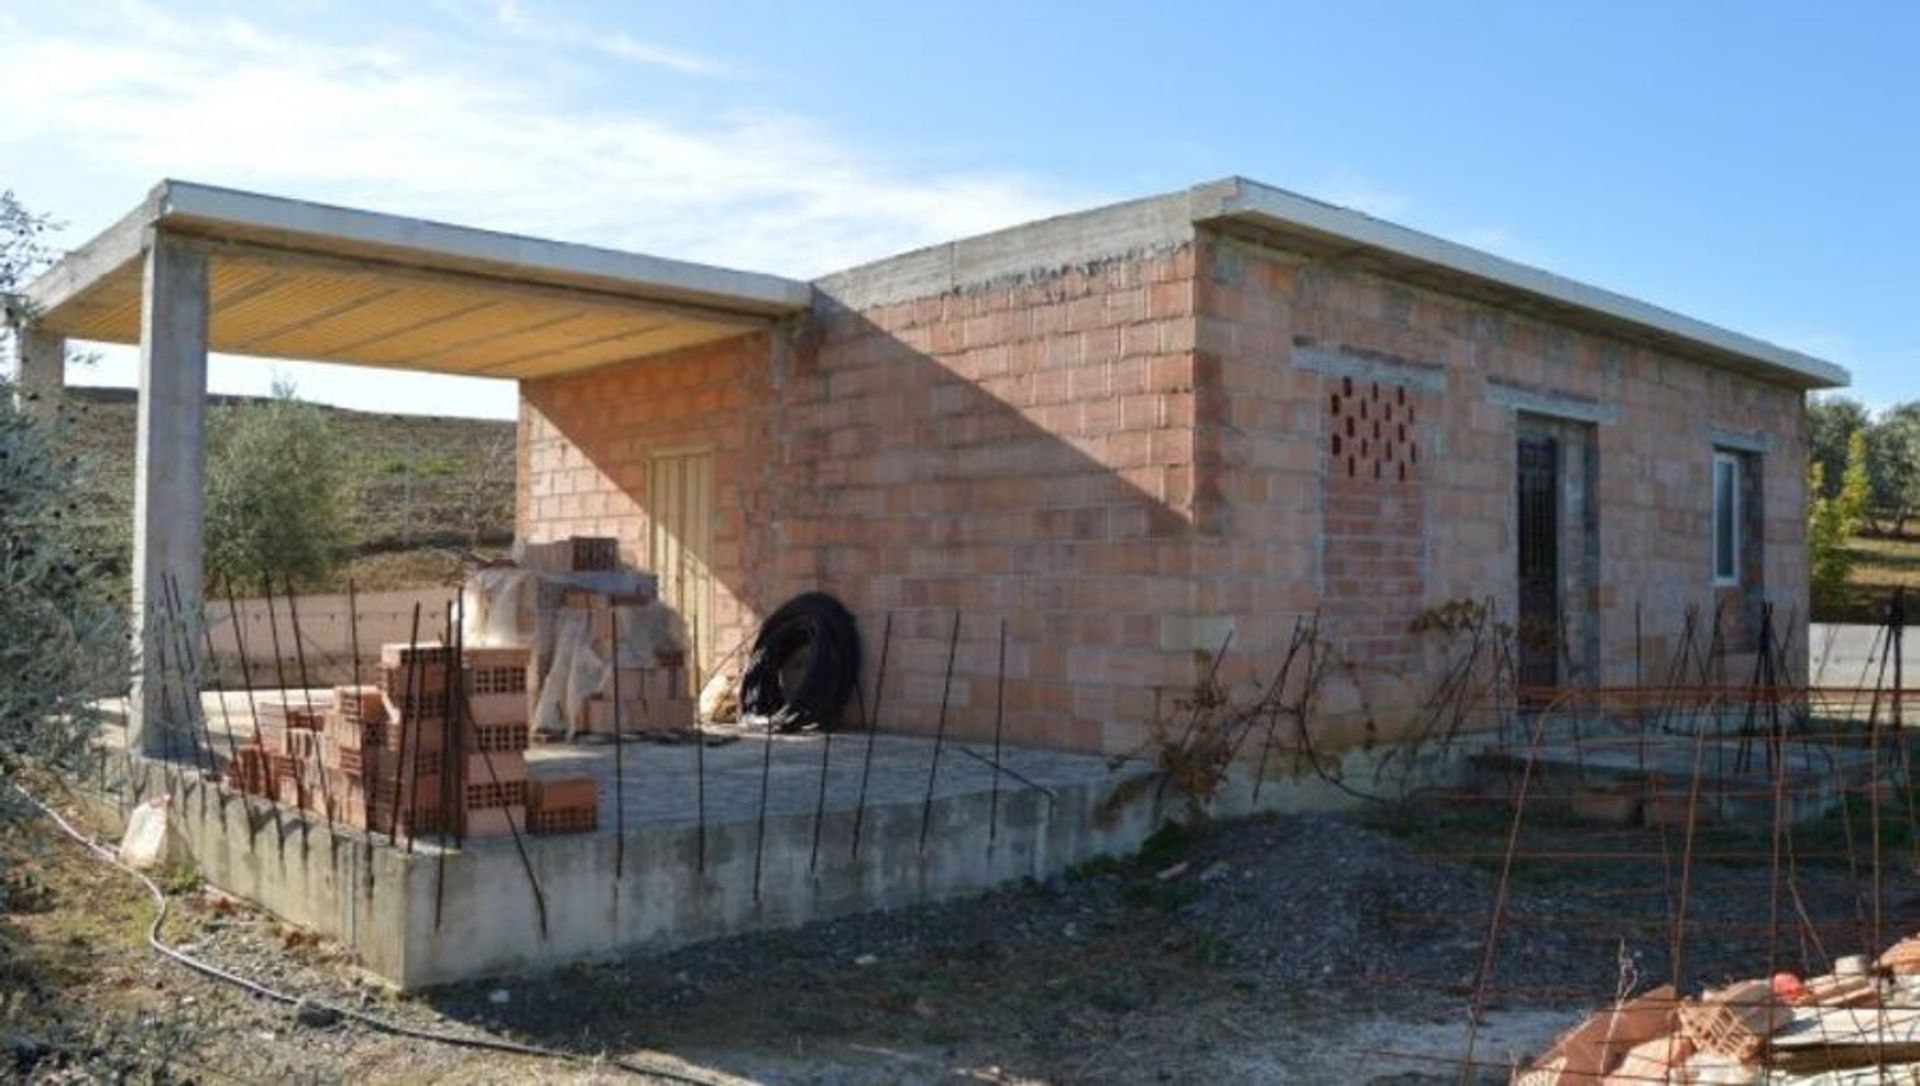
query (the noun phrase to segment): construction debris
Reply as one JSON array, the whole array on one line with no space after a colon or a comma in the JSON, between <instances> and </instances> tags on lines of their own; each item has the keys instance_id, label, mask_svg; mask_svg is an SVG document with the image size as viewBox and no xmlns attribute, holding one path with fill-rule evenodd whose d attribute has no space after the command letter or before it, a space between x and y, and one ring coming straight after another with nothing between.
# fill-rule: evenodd
<instances>
[{"instance_id":1,"label":"construction debris","mask_svg":"<svg viewBox=\"0 0 1920 1086\"><path fill-rule=\"evenodd\" d=\"M1512 1080L1517 1086L1745 1083L1794 1084L1920 1080L1920 952L1920 935L1895 943L1871 966L1859 955L1836 959L1833 973L1803 980L1789 973L1738 982L1688 999L1677 998L1672 986L1662 986L1593 1015L1563 1036ZM1852 1077L1868 1069L1886 1077Z\"/></svg>"}]
</instances>

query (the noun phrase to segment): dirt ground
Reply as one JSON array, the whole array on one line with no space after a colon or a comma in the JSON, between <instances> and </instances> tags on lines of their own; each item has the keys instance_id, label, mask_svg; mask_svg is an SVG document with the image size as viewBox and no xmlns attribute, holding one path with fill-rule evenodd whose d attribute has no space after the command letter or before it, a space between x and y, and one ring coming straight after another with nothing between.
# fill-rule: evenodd
<instances>
[{"instance_id":1,"label":"dirt ground","mask_svg":"<svg viewBox=\"0 0 1920 1086\"><path fill-rule=\"evenodd\" d=\"M0 1073L37 1081L354 1082L619 1082L645 1079L591 1060L604 1053L658 1060L707 1082L1455 1083L1510 814L1417 804L1346 815L1271 817L1158 836L1139 857L1092 863L1064 878L975 899L714 942L661 957L399 997L362 980L339 950L199 888L189 871L171 874L167 940L256 981L460 1037L527 1042L576 1054L578 1061L533 1059L396 1036L279 1005L198 976L146 949L149 898L131 878L91 860L44 824L5 839L9 910L0 920ZM1512 877L1475 1043L1484 1082L1505 1082L1498 1065L1531 1052L1621 986L1640 987L1670 979L1669 920L1676 898L1673 834L1534 818ZM1684 977L1689 987L1786 968L1808 970L1869 940L1870 911L1841 849L1820 848L1813 829L1805 839L1794 878L1778 895L1765 839L1721 829L1700 834L1690 880ZM1920 882L1890 848L1883 864L1880 924L1892 934L1920 925Z\"/></svg>"}]
</instances>

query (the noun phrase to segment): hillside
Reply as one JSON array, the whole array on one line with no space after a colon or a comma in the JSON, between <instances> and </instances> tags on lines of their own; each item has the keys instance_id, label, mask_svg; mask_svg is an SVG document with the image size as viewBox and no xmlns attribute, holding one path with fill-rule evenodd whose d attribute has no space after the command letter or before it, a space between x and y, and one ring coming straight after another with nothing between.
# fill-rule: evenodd
<instances>
[{"instance_id":1,"label":"hillside","mask_svg":"<svg viewBox=\"0 0 1920 1086\"><path fill-rule=\"evenodd\" d=\"M359 553L340 577L353 576L360 588L377 589L443 581L458 569L453 551L498 549L510 542L513 528L514 422L372 413L322 406L351 449L359 497L355 533ZM103 531L125 534L130 517L137 418L134 390L75 386L68 391L74 441L91 466L89 513L99 518ZM248 397L214 396L210 398L210 432L217 432L219 413L245 410L261 401Z\"/></svg>"}]
</instances>

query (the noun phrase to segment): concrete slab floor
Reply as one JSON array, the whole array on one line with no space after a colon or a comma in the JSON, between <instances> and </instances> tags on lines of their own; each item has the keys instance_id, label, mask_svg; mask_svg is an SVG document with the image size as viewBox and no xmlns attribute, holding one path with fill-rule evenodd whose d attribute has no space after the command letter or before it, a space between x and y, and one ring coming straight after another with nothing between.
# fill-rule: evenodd
<instances>
[{"instance_id":1,"label":"concrete slab floor","mask_svg":"<svg viewBox=\"0 0 1920 1086\"><path fill-rule=\"evenodd\" d=\"M1641 735L1596 722L1586 722L1578 739L1559 728L1536 746L1528 742L1501 743L1468 758L1481 791L1511 794L1531 762L1531 797L1545 805L1561 802L1580 789L1627 791L1668 804L1686 803L1697 773L1704 812L1723 822L1769 825L1776 796L1785 800L1786 819L1797 824L1818 819L1838 808L1843 796L1866 788L1881 767L1893 765L1891 747L1876 752L1863 746L1788 738L1776 756L1765 736L1742 737L1729 731L1703 738L1682 732Z\"/></svg>"},{"instance_id":2,"label":"concrete slab floor","mask_svg":"<svg viewBox=\"0 0 1920 1086\"><path fill-rule=\"evenodd\" d=\"M704 818L710 824L759 820L764 778L767 818L853 811L864 803L871 807L925 802L930 790L935 801L970 795L992 795L997 775L1001 795L1035 791L1047 802L1060 788L1108 781L1115 774L1104 756L1002 745L996 771L992 744L944 739L935 765L935 742L931 737L843 732L783 735L728 725L707 725L704 749L683 738L673 742L636 736L617 746L601 738L572 742L536 742L527 751L528 774L535 777L592 776L599 796L599 835L613 835L623 820L626 827L696 825ZM250 742L255 732L244 692L214 691L202 696L217 763L224 769L229 729L235 743ZM117 751L125 740L123 729L107 728L102 743ZM513 847L509 837L468 841L468 847Z\"/></svg>"}]
</instances>

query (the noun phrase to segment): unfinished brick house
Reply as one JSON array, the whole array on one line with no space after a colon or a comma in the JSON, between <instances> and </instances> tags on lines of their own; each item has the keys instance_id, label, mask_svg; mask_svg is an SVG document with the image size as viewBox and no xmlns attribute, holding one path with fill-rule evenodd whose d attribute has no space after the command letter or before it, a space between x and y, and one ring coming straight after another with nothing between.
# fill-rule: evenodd
<instances>
[{"instance_id":1,"label":"unfinished brick house","mask_svg":"<svg viewBox=\"0 0 1920 1086\"><path fill-rule=\"evenodd\" d=\"M524 538L617 534L696 623L705 663L718 667L771 607L810 587L835 593L858 614L869 639L866 690L878 686L876 651L886 615L894 618L882 727L926 731L937 718L952 613L964 616L949 728L983 736L994 720L997 620L1010 624L1006 733L1026 742L1108 752L1130 751L1194 684L1231 632L1224 678L1248 682L1267 675L1300 616L1312 614L1354 668L1327 690L1330 721L1363 705L1387 729L1421 698L1435 650L1408 628L1421 613L1452 600L1490 600L1517 624L1520 678L1536 685L1633 682L1636 659L1667 660L1688 607L1722 615L1726 654L1751 653L1759 605L1773 600L1784 627L1806 616L1804 394L1846 383L1841 368L1633 300L1238 178L942 245L819 279L811 308L767 331L522 386L519 527Z\"/></svg>"},{"instance_id":2,"label":"unfinished brick house","mask_svg":"<svg viewBox=\"0 0 1920 1086\"><path fill-rule=\"evenodd\" d=\"M1519 678L1536 687L1629 683L1704 614L1728 676L1742 675L1766 614L1805 647L1805 392L1845 382L1838 367L1542 272L1247 181L1229 180L902 255L813 283L170 181L27 288L33 320L14 330L24 391L57 391L70 338L140 345L132 589L140 652L123 732L102 738L102 803L176 791L169 820L210 882L350 943L368 967L405 988L447 983L971 892L1137 849L1181 800L1148 787L1155 765L1095 756L1137 750L1232 642L1219 675L1242 691L1271 675L1300 621L1313 618L1340 661L1310 719L1319 752L1402 733L1446 668L1446 647L1414 622L1454 601L1488 601L1516 627ZM168 696L200 682L179 649L203 592L204 424L210 351L507 378L520 386L518 527L522 543L608 535L687 623L693 654L673 643L674 674L733 671L761 619L801 591L830 591L853 610L866 642L860 712L885 732L861 743L733 729L730 744L533 744L525 694L482 686L465 652L432 729L442 789L419 789L419 750L313 704L278 676L280 719L252 712L220 778L208 704ZM1214 813L1320 801L1312 786L1268 790L1243 773ZM505 724L452 712L460 691L505 699ZM606 587L589 592L587 624L619 628ZM430 839L396 841L399 810ZM126 754L108 790L108 745ZM320 809L301 775L316 764Z\"/></svg>"},{"instance_id":3,"label":"unfinished brick house","mask_svg":"<svg viewBox=\"0 0 1920 1086\"><path fill-rule=\"evenodd\" d=\"M1187 692L1231 633L1224 678L1247 683L1263 675L1307 614L1353 666L1326 690L1329 721L1364 704L1384 728L1428 686L1436 649L1408 623L1448 600L1489 600L1522 630L1519 670L1534 685L1631 682L1635 659L1667 659L1688 608L1722 615L1725 653L1749 652L1763 600L1800 645L1806 610L1804 393L1847 381L1837 366L1534 269L1249 181L1233 179L941 245L807 282L173 182L41 278L28 292L41 317L20 336L23 384L58 385L66 338L142 345L135 607L167 593L200 599L202 420L208 350L515 378L521 389L517 526L524 541L613 534L630 562L655 570L697 638L696 667L735 669L759 619L798 591L823 588L852 607L866 636L865 685L884 729L930 730L944 698L957 735L983 736L996 716L998 624L1009 624L1005 732L1013 741L1092 751L1126 751ZM136 678L135 727L159 707L160 692ZM942 683L954 613L962 617L955 682ZM877 667L890 615L893 635L884 689Z\"/></svg>"}]
</instances>

